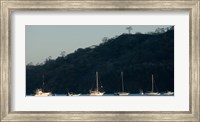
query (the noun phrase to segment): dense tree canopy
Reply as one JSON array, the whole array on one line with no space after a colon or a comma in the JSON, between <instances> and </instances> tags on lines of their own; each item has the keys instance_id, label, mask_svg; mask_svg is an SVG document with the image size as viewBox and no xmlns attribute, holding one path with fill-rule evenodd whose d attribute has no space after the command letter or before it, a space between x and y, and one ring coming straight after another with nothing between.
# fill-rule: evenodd
<instances>
[{"instance_id":1,"label":"dense tree canopy","mask_svg":"<svg viewBox=\"0 0 200 122\"><path fill-rule=\"evenodd\" d=\"M155 33L144 34L140 33L132 34L123 34L117 37L109 39L108 38L104 38L102 43L96 46L92 46L84 49L80 48L73 53L67 55L65 51L61 52L61 55L55 59L51 59L50 57L46 60L44 64L40 64L34 65L30 63L26 67L26 94L33 94L35 89L41 88L44 80L45 84L43 89L46 91L52 91L53 93L57 93L66 94L69 90L69 92L80 93L88 93L90 89L95 86L95 72L98 71L99 73L99 80L103 86L104 91L107 93L111 93L121 91L121 79L120 72L123 71L124 73L124 79L125 91L134 93L138 93L140 88L146 91L151 91L151 75L154 74L155 84L156 90L161 92L169 90L174 92L174 31L173 27L165 29L157 29Z\"/></svg>"}]
</instances>

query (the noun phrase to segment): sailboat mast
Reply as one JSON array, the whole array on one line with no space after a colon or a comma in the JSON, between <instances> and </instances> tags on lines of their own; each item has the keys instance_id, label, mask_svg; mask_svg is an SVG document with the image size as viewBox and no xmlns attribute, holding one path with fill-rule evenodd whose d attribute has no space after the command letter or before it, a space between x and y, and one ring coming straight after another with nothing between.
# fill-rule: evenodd
<instances>
[{"instance_id":1,"label":"sailboat mast","mask_svg":"<svg viewBox=\"0 0 200 122\"><path fill-rule=\"evenodd\" d=\"M43 81L42 88L44 91L44 74L43 77Z\"/></svg>"},{"instance_id":2,"label":"sailboat mast","mask_svg":"<svg viewBox=\"0 0 200 122\"><path fill-rule=\"evenodd\" d=\"M124 85L123 76L123 72L121 72L121 76L122 84L122 92L124 92Z\"/></svg>"},{"instance_id":3,"label":"sailboat mast","mask_svg":"<svg viewBox=\"0 0 200 122\"><path fill-rule=\"evenodd\" d=\"M98 90L98 72L96 72L96 82L97 92Z\"/></svg>"},{"instance_id":4,"label":"sailboat mast","mask_svg":"<svg viewBox=\"0 0 200 122\"><path fill-rule=\"evenodd\" d=\"M154 90L154 78L152 73L152 93Z\"/></svg>"}]
</instances>

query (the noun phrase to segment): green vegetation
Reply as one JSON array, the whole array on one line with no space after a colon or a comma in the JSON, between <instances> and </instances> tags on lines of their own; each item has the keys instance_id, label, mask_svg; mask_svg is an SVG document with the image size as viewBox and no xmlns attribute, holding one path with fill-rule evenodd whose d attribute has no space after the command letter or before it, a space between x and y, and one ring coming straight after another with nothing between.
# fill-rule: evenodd
<instances>
[{"instance_id":1,"label":"green vegetation","mask_svg":"<svg viewBox=\"0 0 200 122\"><path fill-rule=\"evenodd\" d=\"M123 71L124 73L124 79L125 91L134 93L138 93L140 89L147 91L151 91L151 74L154 74L154 77L156 85L156 90L161 92L169 90L174 92L174 29L175 28L171 27L166 29L157 29L154 33L144 34L140 33L132 34L123 34L117 37L109 39L108 38L104 38L102 43L96 46L89 47L84 49L80 48L73 53L66 55L65 56L65 52L62 52L60 57L54 60L49 57L44 64L40 64L36 65L28 64L26 67L26 94L30 94L34 93L34 90L42 87L43 81L43 74L45 83L44 88L45 91L51 91L58 94L66 94L69 90L69 92L80 93L88 93L91 88L94 88L95 84L95 72L98 71L99 73L99 80L103 86L104 91L107 93L111 93L121 91L121 79L120 72Z\"/></svg>"}]
</instances>

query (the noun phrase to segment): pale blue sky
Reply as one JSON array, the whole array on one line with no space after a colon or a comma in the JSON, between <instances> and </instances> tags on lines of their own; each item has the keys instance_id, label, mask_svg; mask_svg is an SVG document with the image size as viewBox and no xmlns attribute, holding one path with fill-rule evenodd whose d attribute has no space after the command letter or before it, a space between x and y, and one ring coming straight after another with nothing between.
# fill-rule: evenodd
<instances>
[{"instance_id":1,"label":"pale blue sky","mask_svg":"<svg viewBox=\"0 0 200 122\"><path fill-rule=\"evenodd\" d=\"M130 25L26 25L25 30L25 40L26 64L30 63L31 62L34 64L40 63L44 62L46 58L50 56L54 59L58 57L62 51L66 51L67 54L72 53L77 49L79 48L83 48L88 47L92 45L97 45L101 43L102 42L102 38L105 37L111 38L124 33L128 33L129 32L125 29ZM164 28L169 26L153 25L132 25L133 30L131 31L132 33L139 32L144 33L151 32L155 31L156 28L164 27Z\"/></svg>"}]
</instances>

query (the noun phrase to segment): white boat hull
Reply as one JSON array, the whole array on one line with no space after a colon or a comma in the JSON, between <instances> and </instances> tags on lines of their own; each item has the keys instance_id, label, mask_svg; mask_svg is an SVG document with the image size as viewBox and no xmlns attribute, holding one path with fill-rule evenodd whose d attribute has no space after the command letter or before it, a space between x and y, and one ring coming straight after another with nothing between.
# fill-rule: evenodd
<instances>
[{"instance_id":1,"label":"white boat hull","mask_svg":"<svg viewBox=\"0 0 200 122\"><path fill-rule=\"evenodd\" d=\"M92 91L90 92L90 96L103 96L104 92Z\"/></svg>"},{"instance_id":2,"label":"white boat hull","mask_svg":"<svg viewBox=\"0 0 200 122\"><path fill-rule=\"evenodd\" d=\"M51 96L53 95L49 92L45 92L47 93L43 92L45 93L35 94L35 96Z\"/></svg>"},{"instance_id":3,"label":"white boat hull","mask_svg":"<svg viewBox=\"0 0 200 122\"><path fill-rule=\"evenodd\" d=\"M118 92L117 94L120 96L128 96L130 94L126 92Z\"/></svg>"},{"instance_id":4,"label":"white boat hull","mask_svg":"<svg viewBox=\"0 0 200 122\"><path fill-rule=\"evenodd\" d=\"M68 96L80 96L80 94L68 94Z\"/></svg>"},{"instance_id":5,"label":"white boat hull","mask_svg":"<svg viewBox=\"0 0 200 122\"><path fill-rule=\"evenodd\" d=\"M174 92L165 92L167 93L162 93L165 95L174 95Z\"/></svg>"},{"instance_id":6,"label":"white boat hull","mask_svg":"<svg viewBox=\"0 0 200 122\"><path fill-rule=\"evenodd\" d=\"M144 94L148 95L160 95L160 93L158 92L149 92Z\"/></svg>"},{"instance_id":7,"label":"white boat hull","mask_svg":"<svg viewBox=\"0 0 200 122\"><path fill-rule=\"evenodd\" d=\"M42 89L37 89L36 92L35 96L52 96L52 93L50 92L43 92Z\"/></svg>"}]
</instances>

